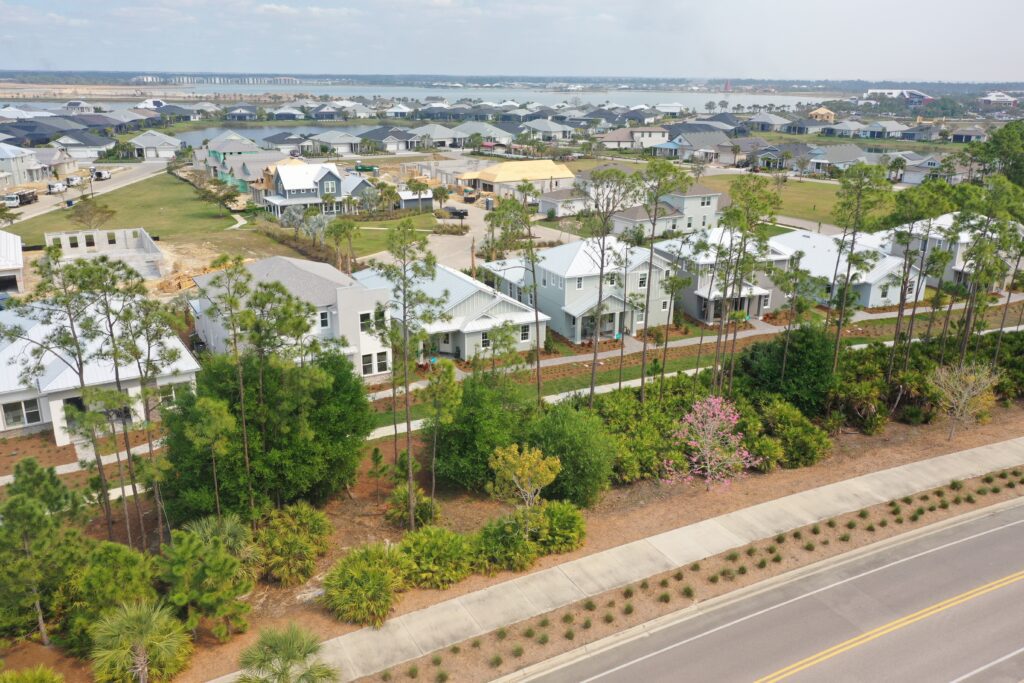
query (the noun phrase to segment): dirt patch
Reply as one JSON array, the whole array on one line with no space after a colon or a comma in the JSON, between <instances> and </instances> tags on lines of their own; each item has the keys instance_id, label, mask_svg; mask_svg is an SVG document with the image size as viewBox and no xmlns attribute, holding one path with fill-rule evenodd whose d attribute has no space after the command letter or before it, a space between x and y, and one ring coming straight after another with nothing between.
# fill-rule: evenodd
<instances>
[{"instance_id":1,"label":"dirt patch","mask_svg":"<svg viewBox=\"0 0 1024 683\"><path fill-rule=\"evenodd\" d=\"M1017 470L967 481L958 490L946 486L784 533L654 576L637 583L555 610L402 664L389 672L391 677L407 678L413 668L426 680L435 680L442 670L452 682L490 680L585 645L637 625L749 585L857 548L966 512L1024 495L1024 471ZM359 679L366 682L384 680L383 672Z\"/></svg>"}]
</instances>

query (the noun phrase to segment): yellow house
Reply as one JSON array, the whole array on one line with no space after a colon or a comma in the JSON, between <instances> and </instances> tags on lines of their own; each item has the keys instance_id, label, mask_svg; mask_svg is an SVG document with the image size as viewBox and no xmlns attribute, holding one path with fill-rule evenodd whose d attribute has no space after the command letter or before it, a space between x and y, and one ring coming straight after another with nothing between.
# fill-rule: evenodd
<instances>
[{"instance_id":1,"label":"yellow house","mask_svg":"<svg viewBox=\"0 0 1024 683\"><path fill-rule=\"evenodd\" d=\"M819 107L808 114L808 118L815 120L831 124L835 123L836 118L836 114L832 111L824 107Z\"/></svg>"},{"instance_id":2,"label":"yellow house","mask_svg":"<svg viewBox=\"0 0 1024 683\"><path fill-rule=\"evenodd\" d=\"M542 160L514 161L497 163L479 170L465 173L458 176L460 185L471 187L482 192L494 193L499 196L514 196L518 194L515 188L523 182L532 183L540 194L573 187L575 176L567 166L547 159Z\"/></svg>"}]
</instances>

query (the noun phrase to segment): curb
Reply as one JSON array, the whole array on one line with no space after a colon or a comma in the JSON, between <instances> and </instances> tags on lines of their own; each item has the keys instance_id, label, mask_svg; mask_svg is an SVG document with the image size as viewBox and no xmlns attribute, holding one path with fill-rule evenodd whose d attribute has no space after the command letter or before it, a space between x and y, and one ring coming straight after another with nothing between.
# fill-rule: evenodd
<instances>
[{"instance_id":1,"label":"curb","mask_svg":"<svg viewBox=\"0 0 1024 683\"><path fill-rule=\"evenodd\" d=\"M854 549L842 554L813 563L702 602L697 602L683 609L651 620L495 679L492 683L513 683L532 680L540 676L553 673L592 656L655 634L663 630L713 611L759 595L817 573L842 566L918 539L1011 509L1024 506L1024 496L975 510Z\"/></svg>"}]
</instances>

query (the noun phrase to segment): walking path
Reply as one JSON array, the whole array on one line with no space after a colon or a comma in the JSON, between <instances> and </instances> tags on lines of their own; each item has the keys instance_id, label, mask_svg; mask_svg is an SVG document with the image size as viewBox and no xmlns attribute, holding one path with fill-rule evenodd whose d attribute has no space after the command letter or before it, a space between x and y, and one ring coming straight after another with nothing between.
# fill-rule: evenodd
<instances>
[{"instance_id":1,"label":"walking path","mask_svg":"<svg viewBox=\"0 0 1024 683\"><path fill-rule=\"evenodd\" d=\"M321 659L340 669L343 682L359 678L496 629L717 554L786 531L945 484L954 479L967 479L1000 469L1024 465L1024 437L883 470L783 497L616 547L483 589L389 620L378 630L366 628L323 642ZM216 679L216 683L235 680L235 674Z\"/></svg>"}]
</instances>

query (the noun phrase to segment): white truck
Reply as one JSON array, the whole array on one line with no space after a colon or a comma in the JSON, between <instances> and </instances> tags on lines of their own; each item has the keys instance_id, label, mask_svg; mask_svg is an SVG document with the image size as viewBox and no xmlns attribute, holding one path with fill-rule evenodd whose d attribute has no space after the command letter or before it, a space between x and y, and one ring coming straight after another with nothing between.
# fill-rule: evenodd
<instances>
[{"instance_id":1,"label":"white truck","mask_svg":"<svg viewBox=\"0 0 1024 683\"><path fill-rule=\"evenodd\" d=\"M47 194L61 194L67 190L67 185L63 182L57 181L59 182L54 182L48 183L47 190Z\"/></svg>"}]
</instances>

